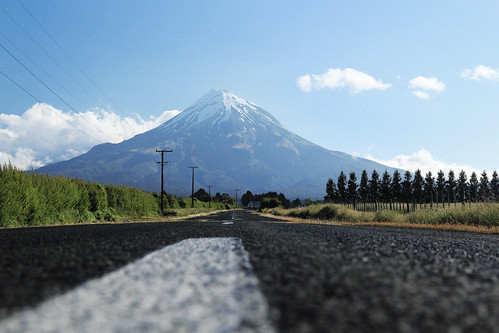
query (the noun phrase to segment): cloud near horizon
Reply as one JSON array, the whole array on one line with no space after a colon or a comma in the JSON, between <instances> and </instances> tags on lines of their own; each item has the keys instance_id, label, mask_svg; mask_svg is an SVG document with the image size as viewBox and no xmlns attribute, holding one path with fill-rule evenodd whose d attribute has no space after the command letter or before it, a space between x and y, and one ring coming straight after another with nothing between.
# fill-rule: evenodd
<instances>
[{"instance_id":1,"label":"cloud near horizon","mask_svg":"<svg viewBox=\"0 0 499 333\"><path fill-rule=\"evenodd\" d=\"M494 81L499 81L499 69L495 69L483 65L479 65L472 69L468 69L464 70L461 74L461 78L462 77L469 80L479 81L482 79Z\"/></svg>"},{"instance_id":2,"label":"cloud near horizon","mask_svg":"<svg viewBox=\"0 0 499 333\"><path fill-rule=\"evenodd\" d=\"M370 154L366 154L365 158L372 160L381 164L401 170L407 170L414 172L419 169L425 174L430 171L431 171L434 176L441 170L446 174L452 169L456 175L463 169L469 177L473 171L479 175L484 170L477 169L467 165L459 165L455 163L447 163L434 159L430 152L426 149L422 149L411 155L398 155L389 160L383 160L377 159ZM486 172L491 174L491 170Z\"/></svg>"},{"instance_id":3,"label":"cloud near horizon","mask_svg":"<svg viewBox=\"0 0 499 333\"><path fill-rule=\"evenodd\" d=\"M440 92L445 90L445 84L434 77L428 77L418 76L410 80L409 85L409 89L413 89L412 93L417 97L421 99L426 99L430 98L429 92L433 91L434 92Z\"/></svg>"},{"instance_id":4,"label":"cloud near horizon","mask_svg":"<svg viewBox=\"0 0 499 333\"><path fill-rule=\"evenodd\" d=\"M114 113L99 109L94 109L78 114L70 112L64 112L44 103L38 103L20 115L0 113L0 164L10 163L20 169L26 170L43 166L47 164L69 159L87 152L90 148L98 144L106 142L117 143L156 127L180 113L178 110L165 111L158 117L152 117L148 120L143 120L140 116L123 118Z\"/></svg>"},{"instance_id":5,"label":"cloud near horizon","mask_svg":"<svg viewBox=\"0 0 499 333\"><path fill-rule=\"evenodd\" d=\"M298 78L296 82L301 91L308 92L325 88L334 89L344 87L348 87L352 92L357 93L366 90L384 90L392 86L391 84L387 84L367 74L352 68L346 68L343 70L339 68L334 69L330 68L326 73L315 75L317 74L306 74Z\"/></svg>"}]
</instances>

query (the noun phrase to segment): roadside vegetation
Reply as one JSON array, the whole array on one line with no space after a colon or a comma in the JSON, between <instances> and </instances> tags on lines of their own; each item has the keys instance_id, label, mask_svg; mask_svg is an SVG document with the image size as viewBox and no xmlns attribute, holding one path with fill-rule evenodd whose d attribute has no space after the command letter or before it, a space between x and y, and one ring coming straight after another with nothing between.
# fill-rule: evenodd
<instances>
[{"instance_id":1,"label":"roadside vegetation","mask_svg":"<svg viewBox=\"0 0 499 333\"><path fill-rule=\"evenodd\" d=\"M432 228L489 232L499 232L499 176L494 170L490 180L485 170L481 173L480 178L473 172L469 178L463 170L457 178L452 170L446 176L441 170L435 178L430 171L424 177L419 169L413 174L406 170L403 176L397 170L391 175L386 171L381 175L374 169L370 176L364 169L358 182L355 172L350 172L348 178L344 172L340 172L336 182L330 178L326 184L326 195L323 203L315 203L309 198L304 203L304 207L287 209L283 206L262 208L263 212L286 217L321 223L399 225L424 226Z\"/></svg>"},{"instance_id":2,"label":"roadside vegetation","mask_svg":"<svg viewBox=\"0 0 499 333\"><path fill-rule=\"evenodd\" d=\"M155 193L151 193L134 188L117 185L103 185L76 179L70 179L59 176L55 177L20 170L10 165L0 165L0 228L83 223L90 223L100 221L117 221L127 218L157 216L184 216L195 213L207 212L213 210L230 208L230 200L222 201L205 202L194 198L194 208L191 208L191 198L176 198L168 194L164 195L164 213L160 211L160 196Z\"/></svg>"},{"instance_id":3,"label":"roadside vegetation","mask_svg":"<svg viewBox=\"0 0 499 333\"><path fill-rule=\"evenodd\" d=\"M376 211L360 211L345 205L327 203L329 204L316 204L304 207L292 209L285 209L281 207L272 209L265 209L263 212L281 216L322 221L330 221L356 223L387 222L400 224L405 223L425 225L465 225L490 228L493 227L499 227L499 203L475 203L471 205L463 205L452 206L444 208L430 207L420 209L407 213L403 211L384 209L379 209Z\"/></svg>"}]
</instances>

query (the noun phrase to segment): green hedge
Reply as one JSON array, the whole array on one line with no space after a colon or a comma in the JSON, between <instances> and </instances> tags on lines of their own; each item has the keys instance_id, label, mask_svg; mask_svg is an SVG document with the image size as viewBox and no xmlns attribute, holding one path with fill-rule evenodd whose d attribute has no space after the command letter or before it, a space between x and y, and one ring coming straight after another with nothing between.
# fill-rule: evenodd
<instances>
[{"instance_id":1,"label":"green hedge","mask_svg":"<svg viewBox=\"0 0 499 333\"><path fill-rule=\"evenodd\" d=\"M76 179L68 179L60 176L54 177L19 170L12 165L0 165L0 227L19 226L30 226L50 224L89 222L99 220L114 220L121 216L147 216L159 214L158 200L150 193L134 188L112 185L105 186Z\"/></svg>"}]
</instances>

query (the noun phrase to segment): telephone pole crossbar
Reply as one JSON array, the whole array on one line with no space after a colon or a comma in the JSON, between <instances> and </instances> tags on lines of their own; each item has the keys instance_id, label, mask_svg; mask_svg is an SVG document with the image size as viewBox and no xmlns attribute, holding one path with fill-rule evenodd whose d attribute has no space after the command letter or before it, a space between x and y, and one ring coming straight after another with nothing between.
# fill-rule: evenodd
<instances>
[{"instance_id":1,"label":"telephone pole crossbar","mask_svg":"<svg viewBox=\"0 0 499 333\"><path fill-rule=\"evenodd\" d=\"M172 149L168 150L163 150L165 149L160 150L156 149L156 152L161 153L161 162L156 162L161 165L161 187L160 202L161 214L163 214L164 210L164 202L163 198L164 192L164 165L168 163L169 163L169 161L165 162L164 159L164 154L169 152L173 152L173 150Z\"/></svg>"}]
</instances>

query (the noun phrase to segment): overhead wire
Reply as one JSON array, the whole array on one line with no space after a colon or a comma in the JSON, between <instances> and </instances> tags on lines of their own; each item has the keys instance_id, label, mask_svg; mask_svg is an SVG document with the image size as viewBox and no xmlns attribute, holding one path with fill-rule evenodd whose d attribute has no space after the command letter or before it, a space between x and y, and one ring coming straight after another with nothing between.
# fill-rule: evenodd
<instances>
[{"instance_id":1,"label":"overhead wire","mask_svg":"<svg viewBox=\"0 0 499 333\"><path fill-rule=\"evenodd\" d=\"M64 90L82 105L83 105L88 108L92 108L89 105L82 101L60 83L40 65L37 62L24 52L14 43L1 32L0 31L0 35L8 42L20 53L29 60L39 69L46 75L56 83L60 88Z\"/></svg>"},{"instance_id":2,"label":"overhead wire","mask_svg":"<svg viewBox=\"0 0 499 333\"><path fill-rule=\"evenodd\" d=\"M40 23L22 2L18 0L18 1L25 10L54 43L83 75L121 114L126 117L126 115L95 83L81 68L44 27ZM53 62L74 82L88 95L98 103L103 109L107 109L101 103L78 82L74 78L71 74L66 71L28 32L0 5L0 8L19 29ZM0 43L0 46L38 81L60 100L79 116L100 132L112 142L114 139L110 137L94 124L84 117L81 113L77 111L64 99L59 95L37 76L25 65L7 49L4 45ZM65 88L56 80L21 50L5 36L2 33L2 36L27 58L31 61L45 73L49 77L82 104L85 104L78 99L75 95ZM43 103L35 97L19 84L2 72L3 75L19 88L36 100L41 103ZM103 141L97 139L75 125L66 120L64 120L81 132L87 135L95 141L99 143ZM127 149L124 147L118 146L121 151L129 151L132 149ZM123 140L122 143L126 143L127 140Z\"/></svg>"},{"instance_id":3,"label":"overhead wire","mask_svg":"<svg viewBox=\"0 0 499 333\"><path fill-rule=\"evenodd\" d=\"M1 70L0 69L0 73L15 85L39 103L43 103L43 102L32 94L19 84L11 78L5 73ZM78 127L69 121L58 114L54 112L55 115L73 127L77 130L81 132L97 142L97 143L101 143L101 141L97 139L88 133Z\"/></svg>"},{"instance_id":4,"label":"overhead wire","mask_svg":"<svg viewBox=\"0 0 499 333\"><path fill-rule=\"evenodd\" d=\"M122 115L126 116L124 112L99 88L95 83L81 68L73 59L69 54L42 25L28 9L22 2L21 0L17 0L20 4L25 10L32 18L37 24L48 36L53 42L66 56L73 64L94 87L113 105Z\"/></svg>"},{"instance_id":5,"label":"overhead wire","mask_svg":"<svg viewBox=\"0 0 499 333\"><path fill-rule=\"evenodd\" d=\"M73 108L68 102L59 95L52 89L42 80L35 74L22 62L14 55L1 43L0 42L0 47L2 48L15 60L27 71L39 82L44 86L53 94L67 106L82 118L99 131L111 141L115 141L111 138L99 128L93 124L80 113Z\"/></svg>"},{"instance_id":6,"label":"overhead wire","mask_svg":"<svg viewBox=\"0 0 499 333\"><path fill-rule=\"evenodd\" d=\"M1 5L0 10L2 10L7 17L31 40L45 55L79 87L83 91L92 99L96 101L96 103L104 109L106 109L106 107L94 96L81 84L67 71L60 65L58 61L51 56L29 33L5 10Z\"/></svg>"}]
</instances>

